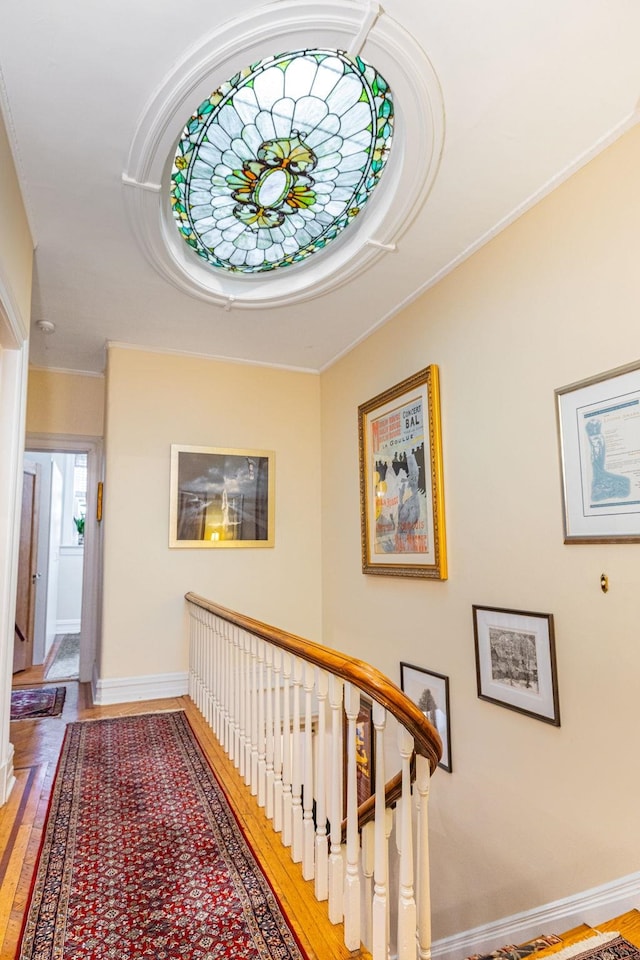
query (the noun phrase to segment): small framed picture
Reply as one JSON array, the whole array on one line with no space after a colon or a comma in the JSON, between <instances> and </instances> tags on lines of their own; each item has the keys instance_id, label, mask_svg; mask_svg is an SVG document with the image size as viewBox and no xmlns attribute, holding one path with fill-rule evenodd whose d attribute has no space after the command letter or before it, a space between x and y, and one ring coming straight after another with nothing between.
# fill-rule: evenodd
<instances>
[{"instance_id":1,"label":"small framed picture","mask_svg":"<svg viewBox=\"0 0 640 960\"><path fill-rule=\"evenodd\" d=\"M372 715L373 707L372 702L362 696L359 711L356 721L356 773L357 803L359 807L374 794L375 788L374 730ZM348 751L344 750L344 768L343 775L345 812L347 800L347 773ZM348 721L345 714L344 723L343 743L347 744L347 735Z\"/></svg>"},{"instance_id":2,"label":"small framed picture","mask_svg":"<svg viewBox=\"0 0 640 960\"><path fill-rule=\"evenodd\" d=\"M415 702L418 707L437 730L441 738L443 746L443 753L439 766L448 772L452 772L450 722L449 689L449 677L405 662L400 662L401 676L401 688L411 700Z\"/></svg>"},{"instance_id":3,"label":"small framed picture","mask_svg":"<svg viewBox=\"0 0 640 960\"><path fill-rule=\"evenodd\" d=\"M473 612L478 697L559 727L560 719L553 616L549 614L528 612L474 605Z\"/></svg>"}]
</instances>

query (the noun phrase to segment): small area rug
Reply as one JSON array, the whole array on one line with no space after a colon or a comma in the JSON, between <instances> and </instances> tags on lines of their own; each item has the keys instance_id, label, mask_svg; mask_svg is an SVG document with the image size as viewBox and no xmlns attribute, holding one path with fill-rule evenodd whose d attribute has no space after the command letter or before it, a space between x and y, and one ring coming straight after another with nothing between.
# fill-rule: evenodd
<instances>
[{"instance_id":1,"label":"small area rug","mask_svg":"<svg viewBox=\"0 0 640 960\"><path fill-rule=\"evenodd\" d=\"M51 805L18 958L22 960L142 960L306 960L304 955L182 711L68 724L53 792Z\"/></svg>"},{"instance_id":2,"label":"small area rug","mask_svg":"<svg viewBox=\"0 0 640 960\"><path fill-rule=\"evenodd\" d=\"M561 943L561 938L555 935L546 935L519 945L506 945L487 954L475 954L466 958L466 960L522 960L529 957L533 954L550 946Z\"/></svg>"},{"instance_id":3,"label":"small area rug","mask_svg":"<svg viewBox=\"0 0 640 960\"><path fill-rule=\"evenodd\" d=\"M594 936L590 936L571 945L557 952L550 953L547 960L601 960L640 960L640 949L625 939L618 932L608 932L606 933L598 933Z\"/></svg>"},{"instance_id":4,"label":"small area rug","mask_svg":"<svg viewBox=\"0 0 640 960\"><path fill-rule=\"evenodd\" d=\"M45 673L45 679L53 681L72 679L78 678L79 672L80 633L62 635L61 639L52 661Z\"/></svg>"},{"instance_id":5,"label":"small area rug","mask_svg":"<svg viewBox=\"0 0 640 960\"><path fill-rule=\"evenodd\" d=\"M61 714L65 700L66 692L66 687L56 687L18 688L11 692L11 703L10 720L17 720L48 717L55 717Z\"/></svg>"}]
</instances>

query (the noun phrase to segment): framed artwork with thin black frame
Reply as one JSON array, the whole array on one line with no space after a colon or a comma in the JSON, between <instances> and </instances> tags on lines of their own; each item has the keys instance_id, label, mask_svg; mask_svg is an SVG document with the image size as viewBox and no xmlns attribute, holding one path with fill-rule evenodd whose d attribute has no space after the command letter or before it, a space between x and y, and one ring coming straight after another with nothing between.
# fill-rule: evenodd
<instances>
[{"instance_id":1,"label":"framed artwork with thin black frame","mask_svg":"<svg viewBox=\"0 0 640 960\"><path fill-rule=\"evenodd\" d=\"M452 772L449 689L449 678L442 674L405 662L401 662L401 688L418 707L437 730L442 741L443 751L439 766L448 772Z\"/></svg>"}]
</instances>

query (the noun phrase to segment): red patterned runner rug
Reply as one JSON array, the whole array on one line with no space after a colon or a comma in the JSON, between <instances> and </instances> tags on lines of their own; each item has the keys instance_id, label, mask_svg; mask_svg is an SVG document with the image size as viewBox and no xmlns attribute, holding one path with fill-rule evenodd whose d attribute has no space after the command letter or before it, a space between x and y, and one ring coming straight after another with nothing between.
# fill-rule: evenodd
<instances>
[{"instance_id":1,"label":"red patterned runner rug","mask_svg":"<svg viewBox=\"0 0 640 960\"><path fill-rule=\"evenodd\" d=\"M306 959L212 772L182 711L69 724L57 773L41 854L18 957L22 960L282 960Z\"/></svg>"}]
</instances>

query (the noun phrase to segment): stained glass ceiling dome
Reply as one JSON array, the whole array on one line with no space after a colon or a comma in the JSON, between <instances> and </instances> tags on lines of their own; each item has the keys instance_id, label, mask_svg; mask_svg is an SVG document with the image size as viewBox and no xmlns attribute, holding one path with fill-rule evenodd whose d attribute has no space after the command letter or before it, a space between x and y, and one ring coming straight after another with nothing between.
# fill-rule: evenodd
<instances>
[{"instance_id":1,"label":"stained glass ceiling dome","mask_svg":"<svg viewBox=\"0 0 640 960\"><path fill-rule=\"evenodd\" d=\"M150 265L178 290L230 312L288 307L320 298L394 256L428 196L436 178L444 140L444 107L438 78L421 44L374 0L271 0L258 6L252 0L238 16L224 21L179 53L169 72L157 83L137 121L122 179L129 222Z\"/></svg>"},{"instance_id":2,"label":"stained glass ceiling dome","mask_svg":"<svg viewBox=\"0 0 640 960\"><path fill-rule=\"evenodd\" d=\"M385 168L393 135L394 108L390 87L380 73L363 59L332 49L303 49L261 59L221 84L194 112L181 134L172 167L170 189L172 211L182 238L207 264L236 275L257 274L298 263L323 249L347 227L367 203Z\"/></svg>"}]
</instances>

